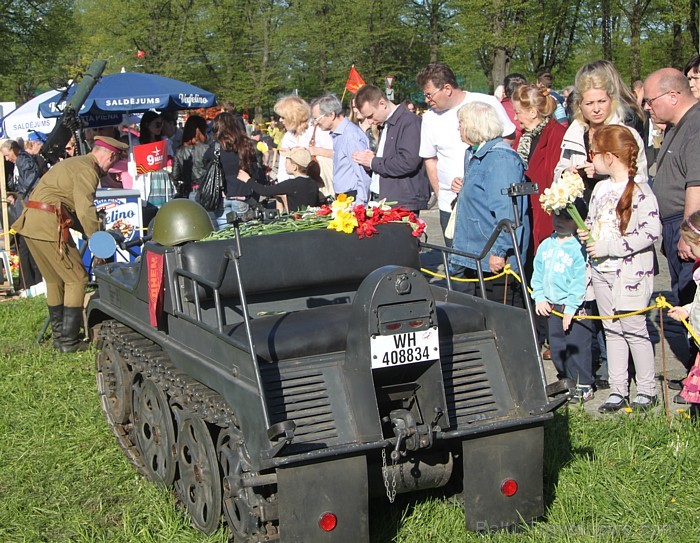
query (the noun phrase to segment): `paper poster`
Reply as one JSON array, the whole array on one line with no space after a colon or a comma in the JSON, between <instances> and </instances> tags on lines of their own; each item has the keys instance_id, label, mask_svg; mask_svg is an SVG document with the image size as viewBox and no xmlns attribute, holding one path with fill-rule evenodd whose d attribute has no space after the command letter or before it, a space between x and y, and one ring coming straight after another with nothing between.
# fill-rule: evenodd
<instances>
[{"instance_id":1,"label":"paper poster","mask_svg":"<svg viewBox=\"0 0 700 543\"><path fill-rule=\"evenodd\" d=\"M167 155L168 143L166 139L161 141L135 146L133 149L137 174L142 174L159 170L165 166L167 159Z\"/></svg>"}]
</instances>

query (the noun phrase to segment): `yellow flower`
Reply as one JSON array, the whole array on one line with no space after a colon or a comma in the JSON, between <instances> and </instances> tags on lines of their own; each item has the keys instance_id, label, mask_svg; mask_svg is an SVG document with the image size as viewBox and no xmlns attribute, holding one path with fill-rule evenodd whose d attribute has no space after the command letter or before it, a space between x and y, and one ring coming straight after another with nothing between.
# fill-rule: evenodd
<instances>
[{"instance_id":1,"label":"yellow flower","mask_svg":"<svg viewBox=\"0 0 700 543\"><path fill-rule=\"evenodd\" d=\"M349 198L346 194L340 194L336 200L331 204L332 213L332 217L336 218L341 211L345 211L351 208L354 201L354 197L350 196Z\"/></svg>"},{"instance_id":2,"label":"yellow flower","mask_svg":"<svg viewBox=\"0 0 700 543\"><path fill-rule=\"evenodd\" d=\"M352 233L358 225L358 223L354 213L341 209L329 223L327 228L346 233Z\"/></svg>"}]
</instances>

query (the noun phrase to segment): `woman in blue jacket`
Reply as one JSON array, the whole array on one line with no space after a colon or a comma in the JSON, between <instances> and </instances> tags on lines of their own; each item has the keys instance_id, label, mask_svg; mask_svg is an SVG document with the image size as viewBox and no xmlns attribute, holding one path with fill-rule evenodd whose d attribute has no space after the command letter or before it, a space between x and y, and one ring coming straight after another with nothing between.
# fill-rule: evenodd
<instances>
[{"instance_id":1,"label":"woman in blue jacket","mask_svg":"<svg viewBox=\"0 0 700 543\"><path fill-rule=\"evenodd\" d=\"M502 219L515 220L512 198L503 192L511 186L524 181L524 165L520 157L502 137L503 126L495 110L491 105L481 102L470 102L458 110L459 127L462 140L470 146L465 155L465 172L463 180L455 179L452 190L459 193L456 204L456 219L453 249L477 255L482 253L488 240ZM495 243L480 262L486 278L500 273L509 262L515 271L519 271L514 257L515 251L509 234L501 232ZM525 197L517 197L517 203L520 225L516 231L517 249L524 264L530 229L527 211L528 202ZM450 260L456 274L468 278L477 278L477 261L460 255L452 255ZM486 297L504 303L505 278L486 281ZM508 282L507 302L523 308L524 302L519 284L511 278ZM476 294L476 283L458 283L458 288L472 294Z\"/></svg>"}]
</instances>

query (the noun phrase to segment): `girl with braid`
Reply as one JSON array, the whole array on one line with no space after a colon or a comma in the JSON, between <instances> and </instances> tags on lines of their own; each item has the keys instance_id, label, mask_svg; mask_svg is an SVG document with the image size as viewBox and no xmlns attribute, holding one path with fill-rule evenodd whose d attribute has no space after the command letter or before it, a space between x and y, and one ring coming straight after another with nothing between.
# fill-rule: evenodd
<instances>
[{"instance_id":1,"label":"girl with braid","mask_svg":"<svg viewBox=\"0 0 700 543\"><path fill-rule=\"evenodd\" d=\"M587 222L590 232L578 230L579 238L586 244L591 280L589 298L595 297L601 317L613 316L647 308L653 290L654 262L654 243L660 236L661 226L656 198L646 182L635 182L639 148L629 128L618 125L608 125L598 129L591 140L590 159L597 173L608 177L597 183L592 194ZM657 403L653 349L646 326L646 315L640 314L616 319L603 320L608 355L610 394L606 402L598 409L602 412L615 412L629 403L628 357L631 352L635 367L637 392L631 405L636 410L647 410Z\"/></svg>"}]
</instances>

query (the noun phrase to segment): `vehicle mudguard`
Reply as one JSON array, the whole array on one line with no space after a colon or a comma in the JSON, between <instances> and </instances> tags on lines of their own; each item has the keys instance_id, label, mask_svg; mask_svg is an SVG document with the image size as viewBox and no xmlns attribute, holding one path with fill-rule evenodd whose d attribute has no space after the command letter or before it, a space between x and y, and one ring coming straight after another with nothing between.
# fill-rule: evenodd
<instances>
[{"instance_id":1,"label":"vehicle mudguard","mask_svg":"<svg viewBox=\"0 0 700 543\"><path fill-rule=\"evenodd\" d=\"M365 456L356 456L313 464L278 469L277 476L279 505L280 539L281 543L355 543L359 541L369 541L368 496L368 487L367 464ZM319 524L321 517L326 513L333 513L337 519L337 526L331 531L324 531Z\"/></svg>"},{"instance_id":2,"label":"vehicle mudguard","mask_svg":"<svg viewBox=\"0 0 700 543\"><path fill-rule=\"evenodd\" d=\"M502 529L518 524L523 519L534 519L544 514L543 495L543 468L544 428L540 425L515 431L511 430L474 439L466 440L462 442L464 478L464 505L467 529L474 531L486 531ZM517 492L511 496L506 496L502 490L503 483L509 480L517 481Z\"/></svg>"}]
</instances>

